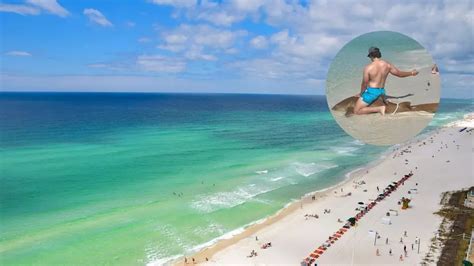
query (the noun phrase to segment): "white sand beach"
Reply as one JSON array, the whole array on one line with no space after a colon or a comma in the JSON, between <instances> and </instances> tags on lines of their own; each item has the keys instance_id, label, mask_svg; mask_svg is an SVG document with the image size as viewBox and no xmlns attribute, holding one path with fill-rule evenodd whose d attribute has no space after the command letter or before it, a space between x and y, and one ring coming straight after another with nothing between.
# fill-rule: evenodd
<instances>
[{"instance_id":1,"label":"white sand beach","mask_svg":"<svg viewBox=\"0 0 474 266\"><path fill-rule=\"evenodd\" d=\"M473 152L473 139L474 115L470 114L461 120L439 129L426 136L396 148L376 165L357 171L344 183L325 192L317 193L315 201L309 196L269 219L265 223L252 226L242 233L231 239L221 241L193 256L198 264L215 265L298 265L346 223L347 218L354 216L360 202L367 203L375 199L383 188L412 171L413 175L388 196L376 205L315 261L320 265L378 265L401 264L412 265L419 264L429 250L430 239L434 237L439 225L441 218L433 213L440 209L441 192L461 189L474 185ZM410 207L403 211L398 203L402 197L411 198ZM262 245L270 242L272 246L262 250ZM305 217L306 214L317 214L319 218ZM248 257L254 249L258 256ZM419 250L414 241L419 238ZM375 231L380 237L375 242ZM324 209L330 209L330 214L324 213ZM183 265L185 261L181 260L176 264ZM463 133L458 131L467 126ZM406 245L407 255L403 254ZM378 248L380 255L375 255ZM391 248L393 255L388 255ZM189 256L188 263L192 263ZM391 214L388 218L387 211Z\"/></svg>"}]
</instances>

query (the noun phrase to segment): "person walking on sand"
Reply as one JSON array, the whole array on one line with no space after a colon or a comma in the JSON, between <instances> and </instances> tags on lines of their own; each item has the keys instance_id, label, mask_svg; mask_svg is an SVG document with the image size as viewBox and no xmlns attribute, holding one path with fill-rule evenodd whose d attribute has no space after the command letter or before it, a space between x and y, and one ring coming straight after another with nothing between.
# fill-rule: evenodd
<instances>
[{"instance_id":1,"label":"person walking on sand","mask_svg":"<svg viewBox=\"0 0 474 266\"><path fill-rule=\"evenodd\" d=\"M415 76L418 74L418 70L406 71L401 71L392 64L386 61L381 59L381 53L379 48L375 47L370 47L368 51L368 56L372 62L365 67L363 71L363 76L361 86L361 92L355 96L359 98L354 105L354 114L358 115L374 113L379 113L384 115L385 113L386 106L371 107L370 105L380 97L385 101L385 91L384 87L388 74L391 74L397 77L404 78L404 77Z\"/></svg>"}]
</instances>

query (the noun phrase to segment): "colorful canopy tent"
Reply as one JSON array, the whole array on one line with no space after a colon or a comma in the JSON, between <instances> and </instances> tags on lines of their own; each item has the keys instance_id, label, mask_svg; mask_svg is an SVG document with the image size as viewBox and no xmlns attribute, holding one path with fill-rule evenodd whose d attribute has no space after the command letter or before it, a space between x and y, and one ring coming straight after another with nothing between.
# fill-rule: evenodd
<instances>
[{"instance_id":1,"label":"colorful canopy tent","mask_svg":"<svg viewBox=\"0 0 474 266\"><path fill-rule=\"evenodd\" d=\"M403 198L402 201L402 209L405 209L409 208L409 203L411 200L407 198Z\"/></svg>"}]
</instances>

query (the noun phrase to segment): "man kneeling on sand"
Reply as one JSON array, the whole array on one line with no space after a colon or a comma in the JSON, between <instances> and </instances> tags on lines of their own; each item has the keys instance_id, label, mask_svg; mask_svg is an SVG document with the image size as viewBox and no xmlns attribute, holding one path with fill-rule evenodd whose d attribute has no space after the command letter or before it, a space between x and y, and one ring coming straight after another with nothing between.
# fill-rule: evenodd
<instances>
[{"instance_id":1,"label":"man kneeling on sand","mask_svg":"<svg viewBox=\"0 0 474 266\"><path fill-rule=\"evenodd\" d=\"M355 96L359 97L354 108L354 113L358 115L362 114L377 113L384 115L386 107L384 106L371 107L369 106L380 97L385 101L385 91L384 87L387 76L390 74L401 78L411 76L416 76L419 72L413 69L411 72L401 71L388 62L381 59L381 53L378 47L370 47L368 56L372 62L364 68L361 86L361 92Z\"/></svg>"}]
</instances>

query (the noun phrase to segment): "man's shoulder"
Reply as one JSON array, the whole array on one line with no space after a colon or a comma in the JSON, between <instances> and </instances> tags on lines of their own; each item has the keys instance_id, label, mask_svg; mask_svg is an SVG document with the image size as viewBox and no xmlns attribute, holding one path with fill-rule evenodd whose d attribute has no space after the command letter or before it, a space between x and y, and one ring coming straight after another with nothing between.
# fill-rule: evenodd
<instances>
[{"instance_id":1,"label":"man's shoulder","mask_svg":"<svg viewBox=\"0 0 474 266\"><path fill-rule=\"evenodd\" d=\"M391 64L391 63L385 60L380 59L382 60L378 61L381 62L383 64L390 66Z\"/></svg>"}]
</instances>

